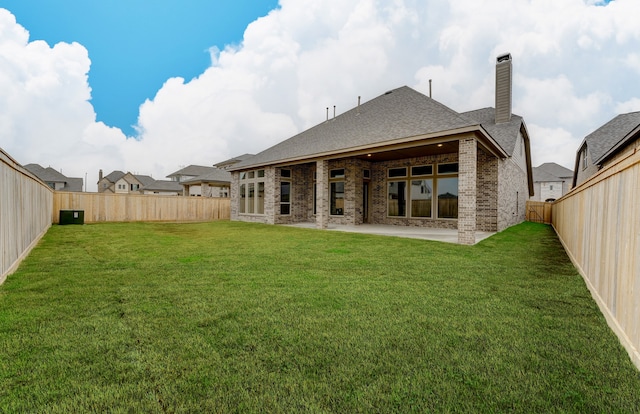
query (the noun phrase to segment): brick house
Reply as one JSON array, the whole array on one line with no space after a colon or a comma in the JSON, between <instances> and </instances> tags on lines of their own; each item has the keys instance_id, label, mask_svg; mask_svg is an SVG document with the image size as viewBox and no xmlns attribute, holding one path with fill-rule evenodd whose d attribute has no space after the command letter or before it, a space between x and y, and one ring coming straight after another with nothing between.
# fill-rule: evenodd
<instances>
[{"instance_id":1,"label":"brick house","mask_svg":"<svg viewBox=\"0 0 640 414\"><path fill-rule=\"evenodd\" d=\"M105 176L103 176L102 170L99 170L98 191L100 193L129 194L142 194L142 188L152 184L156 181L152 177L145 175L135 175L129 172L125 173L121 171L116 170Z\"/></svg>"},{"instance_id":2,"label":"brick house","mask_svg":"<svg viewBox=\"0 0 640 414\"><path fill-rule=\"evenodd\" d=\"M532 201L554 201L570 191L573 177L573 171L556 163L548 162L532 169L534 185L534 195L529 199Z\"/></svg>"},{"instance_id":3,"label":"brick house","mask_svg":"<svg viewBox=\"0 0 640 414\"><path fill-rule=\"evenodd\" d=\"M584 138L577 152L573 177L573 187L577 186L594 175L601 169L630 154L640 149L640 112L631 112L617 116Z\"/></svg>"},{"instance_id":4,"label":"brick house","mask_svg":"<svg viewBox=\"0 0 640 414\"><path fill-rule=\"evenodd\" d=\"M459 113L406 86L395 89L305 131L231 167L231 220L274 224L312 222L322 230L330 224L346 225L377 224L457 229L459 244L474 244L476 231L500 231L525 219L525 202L533 193L529 137L523 118L511 113L511 87L512 67L511 54L498 56L496 68L496 107Z\"/></svg>"}]
</instances>

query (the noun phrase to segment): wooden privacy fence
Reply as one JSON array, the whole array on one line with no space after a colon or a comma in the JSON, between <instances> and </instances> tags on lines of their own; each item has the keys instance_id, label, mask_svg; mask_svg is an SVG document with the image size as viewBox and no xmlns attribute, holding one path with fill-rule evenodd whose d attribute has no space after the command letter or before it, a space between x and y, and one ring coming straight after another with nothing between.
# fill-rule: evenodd
<instances>
[{"instance_id":1,"label":"wooden privacy fence","mask_svg":"<svg viewBox=\"0 0 640 414\"><path fill-rule=\"evenodd\" d=\"M165 221L177 222L225 220L230 218L230 200L226 198L193 197L121 194L87 193L55 192L51 219L52 223L59 223L59 210L84 210L84 223L108 222Z\"/></svg>"},{"instance_id":2,"label":"wooden privacy fence","mask_svg":"<svg viewBox=\"0 0 640 414\"><path fill-rule=\"evenodd\" d=\"M553 225L569 256L581 274L611 328L617 335L636 366L640 369L640 152L635 152L590 179L553 204Z\"/></svg>"},{"instance_id":3,"label":"wooden privacy fence","mask_svg":"<svg viewBox=\"0 0 640 414\"><path fill-rule=\"evenodd\" d=\"M528 221L540 223L551 224L552 222L552 203L544 202L530 201L526 201L526 220Z\"/></svg>"},{"instance_id":4,"label":"wooden privacy fence","mask_svg":"<svg viewBox=\"0 0 640 414\"><path fill-rule=\"evenodd\" d=\"M51 224L50 216L53 202L53 191L42 182L22 167L0 148L0 284L4 282L7 275L14 271L20 262L47 231Z\"/></svg>"}]
</instances>

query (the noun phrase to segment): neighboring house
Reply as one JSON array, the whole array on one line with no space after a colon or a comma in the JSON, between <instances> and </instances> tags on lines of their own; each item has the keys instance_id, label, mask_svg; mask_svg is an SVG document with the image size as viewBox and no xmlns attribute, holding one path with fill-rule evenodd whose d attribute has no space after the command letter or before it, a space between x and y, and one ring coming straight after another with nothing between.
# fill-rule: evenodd
<instances>
[{"instance_id":1,"label":"neighboring house","mask_svg":"<svg viewBox=\"0 0 640 414\"><path fill-rule=\"evenodd\" d=\"M214 164L214 167L221 169L229 169L233 166L241 162L245 161L254 156L254 154L244 154L239 156Z\"/></svg>"},{"instance_id":2,"label":"neighboring house","mask_svg":"<svg viewBox=\"0 0 640 414\"><path fill-rule=\"evenodd\" d=\"M474 244L476 231L500 231L525 219L525 202L533 193L529 136L523 119L511 112L512 62L510 53L498 57L496 68L496 107L459 113L406 86L395 89L307 130L231 167L231 220L278 224L314 222L317 228L327 228L329 224L358 225L365 223L457 229L459 244Z\"/></svg>"},{"instance_id":3,"label":"neighboring house","mask_svg":"<svg viewBox=\"0 0 640 414\"><path fill-rule=\"evenodd\" d=\"M25 168L54 190L58 191L81 192L83 191L83 178L77 178L67 177L61 173L50 167L45 168L37 164L30 164L23 166Z\"/></svg>"},{"instance_id":4,"label":"neighboring house","mask_svg":"<svg viewBox=\"0 0 640 414\"><path fill-rule=\"evenodd\" d=\"M198 177L202 175L207 174L214 170L216 168L212 167L195 165L190 165L166 176L173 181L180 182Z\"/></svg>"},{"instance_id":5,"label":"neighboring house","mask_svg":"<svg viewBox=\"0 0 640 414\"><path fill-rule=\"evenodd\" d=\"M533 168L534 195L529 199L533 201L554 201L560 198L570 190L574 172L558 164L554 163L545 163Z\"/></svg>"},{"instance_id":6,"label":"neighboring house","mask_svg":"<svg viewBox=\"0 0 640 414\"><path fill-rule=\"evenodd\" d=\"M213 170L208 173L189 180L181 181L181 183L184 187L184 194L192 196L213 197L229 197L230 192L231 174L230 172L223 169L213 168Z\"/></svg>"},{"instance_id":7,"label":"neighboring house","mask_svg":"<svg viewBox=\"0 0 640 414\"><path fill-rule=\"evenodd\" d=\"M142 194L142 188L156 181L151 177L146 175L135 175L129 172L125 173L117 170L112 172L106 176L103 176L102 170L99 171L98 192L101 193L128 194Z\"/></svg>"},{"instance_id":8,"label":"neighboring house","mask_svg":"<svg viewBox=\"0 0 640 414\"><path fill-rule=\"evenodd\" d=\"M183 186L179 183L175 181L163 180L155 180L148 184L143 186L140 190L142 194L157 195L179 196L183 195Z\"/></svg>"},{"instance_id":9,"label":"neighboring house","mask_svg":"<svg viewBox=\"0 0 640 414\"><path fill-rule=\"evenodd\" d=\"M637 151L640 147L640 112L632 112L617 116L584 138L577 152L573 180L574 187L585 181L603 168L631 152Z\"/></svg>"}]
</instances>

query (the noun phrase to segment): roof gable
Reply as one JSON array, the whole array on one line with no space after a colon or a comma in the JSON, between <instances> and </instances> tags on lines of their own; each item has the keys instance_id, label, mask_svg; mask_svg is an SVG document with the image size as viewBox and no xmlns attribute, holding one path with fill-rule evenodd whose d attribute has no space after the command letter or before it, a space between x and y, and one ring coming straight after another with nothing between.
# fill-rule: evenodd
<instances>
[{"instance_id":1,"label":"roof gable","mask_svg":"<svg viewBox=\"0 0 640 414\"><path fill-rule=\"evenodd\" d=\"M513 113L509 122L496 124L495 119L495 108L486 108L465 112L461 114L474 120L482 126L509 156L512 156L523 122L523 118Z\"/></svg>"},{"instance_id":2,"label":"roof gable","mask_svg":"<svg viewBox=\"0 0 640 414\"><path fill-rule=\"evenodd\" d=\"M594 164L600 164L617 148L629 141L636 135L632 133L640 127L640 112L631 112L633 113L622 114L617 116L584 138L586 143Z\"/></svg>"},{"instance_id":3,"label":"roof gable","mask_svg":"<svg viewBox=\"0 0 640 414\"><path fill-rule=\"evenodd\" d=\"M103 177L103 179L108 181L112 183L115 183L122 178L125 174L124 172L117 170L116 170Z\"/></svg>"}]
</instances>

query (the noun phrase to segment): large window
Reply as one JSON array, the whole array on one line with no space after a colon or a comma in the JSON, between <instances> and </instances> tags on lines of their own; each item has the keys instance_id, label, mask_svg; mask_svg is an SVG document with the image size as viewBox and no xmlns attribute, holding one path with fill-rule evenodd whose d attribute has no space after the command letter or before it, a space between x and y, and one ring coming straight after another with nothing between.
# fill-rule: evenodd
<instances>
[{"instance_id":1,"label":"large window","mask_svg":"<svg viewBox=\"0 0 640 414\"><path fill-rule=\"evenodd\" d=\"M264 176L264 170L244 172L240 173L239 200L239 214L264 214L264 191L265 187Z\"/></svg>"},{"instance_id":2,"label":"large window","mask_svg":"<svg viewBox=\"0 0 640 414\"><path fill-rule=\"evenodd\" d=\"M388 194L389 198L388 203L388 215L391 216L406 217L406 181L393 181L388 183Z\"/></svg>"},{"instance_id":3,"label":"large window","mask_svg":"<svg viewBox=\"0 0 640 414\"><path fill-rule=\"evenodd\" d=\"M411 217L430 218L432 215L433 184L433 178L424 178L426 179L411 180L411 187L410 191L411 203Z\"/></svg>"},{"instance_id":4,"label":"large window","mask_svg":"<svg viewBox=\"0 0 640 414\"><path fill-rule=\"evenodd\" d=\"M435 169L433 165L421 165L409 167L390 168L387 172L387 216L394 217L433 218L435 209L438 218L458 218L458 163L444 163L437 165ZM433 202L437 193L437 203Z\"/></svg>"},{"instance_id":5,"label":"large window","mask_svg":"<svg viewBox=\"0 0 640 414\"><path fill-rule=\"evenodd\" d=\"M281 179L280 190L280 215L287 215L291 214L291 181L289 181L291 178L291 169L282 169L280 172Z\"/></svg>"},{"instance_id":6,"label":"large window","mask_svg":"<svg viewBox=\"0 0 640 414\"><path fill-rule=\"evenodd\" d=\"M330 215L344 215L344 181L337 182L330 182Z\"/></svg>"},{"instance_id":7,"label":"large window","mask_svg":"<svg viewBox=\"0 0 640 414\"><path fill-rule=\"evenodd\" d=\"M344 209L345 169L333 169L329 171L330 189L330 215L344 215Z\"/></svg>"}]
</instances>

